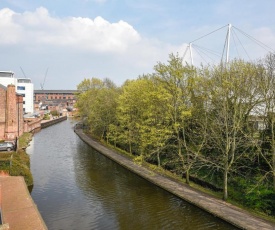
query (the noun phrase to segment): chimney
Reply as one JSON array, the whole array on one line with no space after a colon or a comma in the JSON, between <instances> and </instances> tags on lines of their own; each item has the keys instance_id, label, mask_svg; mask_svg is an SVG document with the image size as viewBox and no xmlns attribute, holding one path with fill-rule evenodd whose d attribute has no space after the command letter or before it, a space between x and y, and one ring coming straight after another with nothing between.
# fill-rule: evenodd
<instances>
[{"instance_id":1,"label":"chimney","mask_svg":"<svg viewBox=\"0 0 275 230\"><path fill-rule=\"evenodd\" d=\"M5 133L5 138L8 140L14 140L16 136L18 127L18 121L16 104L16 93L15 86L13 85L8 85L7 89L6 106L6 114Z\"/></svg>"}]
</instances>

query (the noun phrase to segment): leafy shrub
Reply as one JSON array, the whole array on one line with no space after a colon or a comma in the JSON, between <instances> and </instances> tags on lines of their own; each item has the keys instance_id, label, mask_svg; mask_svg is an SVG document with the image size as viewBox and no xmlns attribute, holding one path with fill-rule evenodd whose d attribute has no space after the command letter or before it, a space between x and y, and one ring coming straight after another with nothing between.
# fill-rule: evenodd
<instances>
[{"instance_id":1,"label":"leafy shrub","mask_svg":"<svg viewBox=\"0 0 275 230\"><path fill-rule=\"evenodd\" d=\"M50 115L49 114L45 114L43 118L43 120L50 120Z\"/></svg>"},{"instance_id":2,"label":"leafy shrub","mask_svg":"<svg viewBox=\"0 0 275 230\"><path fill-rule=\"evenodd\" d=\"M235 201L236 201L244 206L264 213L271 216L275 216L275 192L271 189L273 188L269 188L267 184L262 184L255 187L255 183L254 185L253 182L255 180L249 180L245 178L235 178L235 179L231 181L229 189L230 198Z\"/></svg>"},{"instance_id":3,"label":"leafy shrub","mask_svg":"<svg viewBox=\"0 0 275 230\"><path fill-rule=\"evenodd\" d=\"M246 205L253 208L254 209L265 213L272 216L275 216L275 193L273 190L266 188L260 188L262 189L254 190L246 195L245 198Z\"/></svg>"},{"instance_id":4,"label":"leafy shrub","mask_svg":"<svg viewBox=\"0 0 275 230\"><path fill-rule=\"evenodd\" d=\"M59 116L59 112L56 110L50 112L52 116Z\"/></svg>"}]
</instances>

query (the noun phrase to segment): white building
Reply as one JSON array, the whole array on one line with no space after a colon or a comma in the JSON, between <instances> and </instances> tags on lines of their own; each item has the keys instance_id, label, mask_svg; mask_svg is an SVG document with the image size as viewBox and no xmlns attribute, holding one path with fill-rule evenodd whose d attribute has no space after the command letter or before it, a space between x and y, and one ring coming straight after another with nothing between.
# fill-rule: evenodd
<instances>
[{"instance_id":1,"label":"white building","mask_svg":"<svg viewBox=\"0 0 275 230\"><path fill-rule=\"evenodd\" d=\"M25 113L33 113L34 109L33 98L34 91L33 86L33 82L32 84L31 79L27 78L19 78L21 79L17 79L17 88L16 92L19 94L23 95L23 108Z\"/></svg>"},{"instance_id":2,"label":"white building","mask_svg":"<svg viewBox=\"0 0 275 230\"><path fill-rule=\"evenodd\" d=\"M19 79L15 78L14 73L10 71L0 71L0 84L4 85L6 87L11 84L16 86L16 91L18 94L22 94L24 99L23 100L23 108L25 113L33 113L33 91L34 93L33 87L33 83L31 83L31 80L27 78L21 78Z\"/></svg>"},{"instance_id":3,"label":"white building","mask_svg":"<svg viewBox=\"0 0 275 230\"><path fill-rule=\"evenodd\" d=\"M14 76L14 73L10 71L0 71L0 84L4 85L6 87L10 84L17 86L17 80Z\"/></svg>"}]
</instances>

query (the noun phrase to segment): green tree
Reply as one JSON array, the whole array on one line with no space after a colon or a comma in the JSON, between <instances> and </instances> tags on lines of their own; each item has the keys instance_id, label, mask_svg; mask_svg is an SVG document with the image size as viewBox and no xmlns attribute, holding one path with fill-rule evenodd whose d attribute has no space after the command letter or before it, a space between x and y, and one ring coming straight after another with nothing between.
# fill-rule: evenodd
<instances>
[{"instance_id":1,"label":"green tree","mask_svg":"<svg viewBox=\"0 0 275 230\"><path fill-rule=\"evenodd\" d=\"M212 152L207 157L214 167L223 171L223 197L225 201L228 197L228 179L229 173L233 171L236 173L238 169L234 168L242 158L255 144L253 136L251 136L248 129L249 125L249 119L252 112L260 102L258 83L258 67L251 63L236 60L227 64L226 69L221 65L214 68L207 72L209 76L208 86L209 94L207 105L208 115L208 141L208 147Z\"/></svg>"},{"instance_id":2,"label":"green tree","mask_svg":"<svg viewBox=\"0 0 275 230\"><path fill-rule=\"evenodd\" d=\"M275 89L275 54L270 54L266 56L263 65L263 69L265 70L261 76L261 81L259 85L262 94L261 95L263 99L263 103L261 105L259 113L259 117L264 118L264 123L266 126L262 133L263 135L263 140L261 156L267 166L264 170L267 172L263 175L263 179L271 175L273 179L273 191L275 191Z\"/></svg>"},{"instance_id":3,"label":"green tree","mask_svg":"<svg viewBox=\"0 0 275 230\"><path fill-rule=\"evenodd\" d=\"M118 101L117 114L116 114L118 122L118 127L119 131L115 130L114 127L112 128L116 133L120 133L119 139L121 140L123 145L127 145L128 146L126 150L133 154L133 145L135 148L135 153L139 152L140 140L139 125L141 121L140 109L143 106L141 100L139 100L143 90L142 86L138 80L132 80L130 81L126 81L122 88L122 94L118 97Z\"/></svg>"},{"instance_id":4,"label":"green tree","mask_svg":"<svg viewBox=\"0 0 275 230\"><path fill-rule=\"evenodd\" d=\"M182 132L183 148L186 156L185 157L186 159L184 163L185 167L184 168L186 183L189 184L190 180L191 169L194 173L201 168L201 166L205 164L205 160L202 151L206 143L207 135L207 113L205 107L205 100L207 97L207 93L204 89L205 80L199 73L198 69L196 74L188 78L188 86L186 90L188 90L190 97L190 110L191 112L189 117L187 117L182 125Z\"/></svg>"},{"instance_id":5,"label":"green tree","mask_svg":"<svg viewBox=\"0 0 275 230\"><path fill-rule=\"evenodd\" d=\"M90 79L86 79L78 85L77 106L80 115L86 122L89 127L91 132L96 136L100 138L108 138L108 133L110 124L116 123L116 110L117 104L116 102L119 95L119 89L108 79L102 80L95 78Z\"/></svg>"},{"instance_id":6,"label":"green tree","mask_svg":"<svg viewBox=\"0 0 275 230\"><path fill-rule=\"evenodd\" d=\"M194 76L195 73L195 69L187 65L183 65L183 59L177 55L171 54L167 64L163 63L159 63L154 67L156 79L163 85L163 87L167 92L170 95L168 103L168 111L170 123L176 140L177 150L177 154L180 160L182 167L182 169L186 169L186 157L184 156L183 147L184 140L183 139L183 128L187 119L191 116L191 109L190 92L188 88L188 79ZM189 174L187 174L188 178L187 180L189 181Z\"/></svg>"},{"instance_id":7,"label":"green tree","mask_svg":"<svg viewBox=\"0 0 275 230\"><path fill-rule=\"evenodd\" d=\"M157 155L157 161L158 167L161 167L161 153L166 146L168 142L172 135L172 130L170 124L169 116L168 103L170 99L170 94L163 88L161 84L153 78L142 78L144 79L139 79L139 83L143 85L141 94L138 100L141 100L142 106L140 109L141 121L139 125L140 133L140 137L142 152L146 158L147 157L153 155Z\"/></svg>"}]
</instances>

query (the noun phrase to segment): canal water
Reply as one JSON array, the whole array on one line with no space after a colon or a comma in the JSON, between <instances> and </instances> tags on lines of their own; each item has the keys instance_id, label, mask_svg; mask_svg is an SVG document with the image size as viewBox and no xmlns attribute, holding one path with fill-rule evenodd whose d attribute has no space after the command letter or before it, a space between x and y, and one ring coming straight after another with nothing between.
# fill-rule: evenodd
<instances>
[{"instance_id":1,"label":"canal water","mask_svg":"<svg viewBox=\"0 0 275 230\"><path fill-rule=\"evenodd\" d=\"M34 179L34 186L31 195L39 210L49 230L74 230L109 229L114 230L119 229L124 230L185 229L235 229L234 227L180 199L127 170L102 155L80 140L73 130L73 122L68 120L42 130L35 134L27 150L31 160L31 169Z\"/></svg>"}]
</instances>

